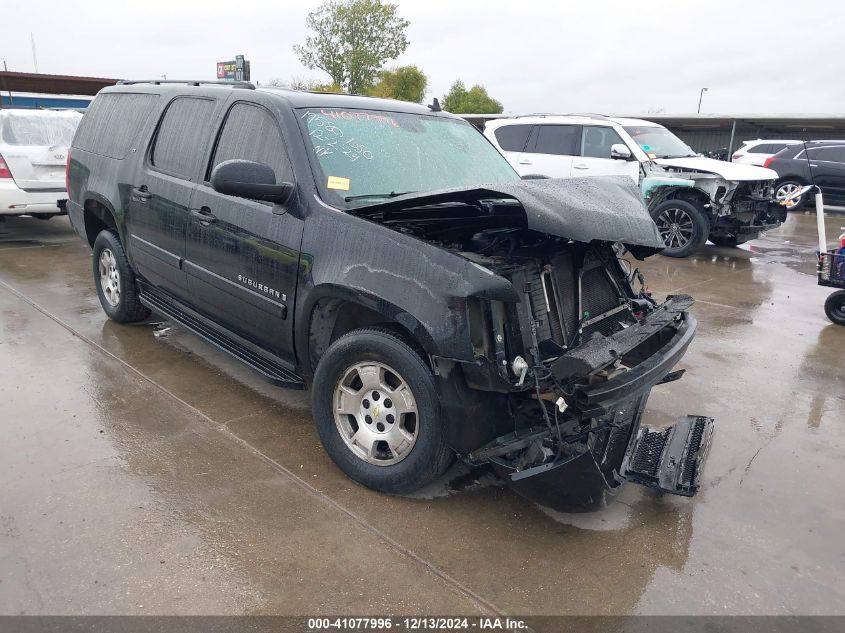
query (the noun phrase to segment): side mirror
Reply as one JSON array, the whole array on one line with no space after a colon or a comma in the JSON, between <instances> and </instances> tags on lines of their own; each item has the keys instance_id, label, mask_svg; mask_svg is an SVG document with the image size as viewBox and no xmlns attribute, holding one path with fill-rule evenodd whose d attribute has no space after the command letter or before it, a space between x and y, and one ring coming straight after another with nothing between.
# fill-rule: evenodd
<instances>
[{"instance_id":1,"label":"side mirror","mask_svg":"<svg viewBox=\"0 0 845 633\"><path fill-rule=\"evenodd\" d=\"M612 159L625 160L631 160L632 156L631 150L625 145L620 143L621 144L613 144L610 149L610 156Z\"/></svg>"},{"instance_id":2,"label":"side mirror","mask_svg":"<svg viewBox=\"0 0 845 633\"><path fill-rule=\"evenodd\" d=\"M210 184L215 191L226 195L255 200L270 202L277 204L284 204L289 199L294 187L291 183L276 183L276 177L273 169L266 164L244 160L235 159L222 162L213 169L210 178Z\"/></svg>"}]
</instances>

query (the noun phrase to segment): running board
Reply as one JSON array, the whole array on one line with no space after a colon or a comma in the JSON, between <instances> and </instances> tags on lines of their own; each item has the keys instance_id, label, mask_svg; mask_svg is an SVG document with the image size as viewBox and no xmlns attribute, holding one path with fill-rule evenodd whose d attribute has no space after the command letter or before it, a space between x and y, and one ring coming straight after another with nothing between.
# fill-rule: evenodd
<instances>
[{"instance_id":1,"label":"running board","mask_svg":"<svg viewBox=\"0 0 845 633\"><path fill-rule=\"evenodd\" d=\"M687 416L673 426L663 429L653 429L643 425L639 430L637 436L628 451L622 465L621 474L628 480L663 492L687 496L693 496L699 488L701 471L707 456L711 441L713 429L713 419L701 416Z\"/></svg>"},{"instance_id":2,"label":"running board","mask_svg":"<svg viewBox=\"0 0 845 633\"><path fill-rule=\"evenodd\" d=\"M198 318L179 308L146 285L141 285L140 302L155 312L165 316L175 321L203 339L220 349L230 354L257 372L274 385L290 389L305 389L305 383L303 379L291 370L280 363L264 357L249 349L240 343L205 324Z\"/></svg>"}]
</instances>

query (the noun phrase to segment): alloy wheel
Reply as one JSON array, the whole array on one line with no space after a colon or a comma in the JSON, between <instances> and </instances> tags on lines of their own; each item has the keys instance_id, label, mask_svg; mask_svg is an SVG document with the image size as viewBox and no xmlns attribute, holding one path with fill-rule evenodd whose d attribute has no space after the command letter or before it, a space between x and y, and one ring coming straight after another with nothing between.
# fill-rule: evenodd
<instances>
[{"instance_id":1,"label":"alloy wheel","mask_svg":"<svg viewBox=\"0 0 845 633\"><path fill-rule=\"evenodd\" d=\"M786 208L790 208L798 203L798 198L787 200L793 194L800 189L800 185L793 183L785 183L777 189L775 196L777 200L783 204Z\"/></svg>"},{"instance_id":2,"label":"alloy wheel","mask_svg":"<svg viewBox=\"0 0 845 633\"><path fill-rule=\"evenodd\" d=\"M678 207L670 207L663 210L655 220L655 222L667 248L672 248L679 249L685 246L692 240L694 232L694 224L693 219L685 209Z\"/></svg>"},{"instance_id":3,"label":"alloy wheel","mask_svg":"<svg viewBox=\"0 0 845 633\"><path fill-rule=\"evenodd\" d=\"M100 285L103 293L108 303L112 306L117 306L120 301L121 292L119 271L117 269L117 263L113 253L110 249L104 248L100 254L98 263L100 278Z\"/></svg>"},{"instance_id":4,"label":"alloy wheel","mask_svg":"<svg viewBox=\"0 0 845 633\"><path fill-rule=\"evenodd\" d=\"M354 455L370 464L381 466L388 466L400 462L409 455L417 440L419 431L417 405L412 390L400 374L386 364L375 361L365 361L351 366L345 373L335 388L333 402L335 424L340 435L346 445Z\"/></svg>"}]
</instances>

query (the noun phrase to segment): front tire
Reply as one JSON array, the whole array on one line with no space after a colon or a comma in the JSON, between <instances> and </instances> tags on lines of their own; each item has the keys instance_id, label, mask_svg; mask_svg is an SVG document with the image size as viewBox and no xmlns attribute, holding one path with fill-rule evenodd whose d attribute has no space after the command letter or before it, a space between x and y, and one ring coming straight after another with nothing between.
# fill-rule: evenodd
<instances>
[{"instance_id":1,"label":"front tire","mask_svg":"<svg viewBox=\"0 0 845 633\"><path fill-rule=\"evenodd\" d=\"M703 211L688 201L677 199L670 199L662 202L649 211L666 245L661 254L672 257L681 258L689 256L703 246L707 240L710 230L709 220Z\"/></svg>"},{"instance_id":2,"label":"front tire","mask_svg":"<svg viewBox=\"0 0 845 633\"><path fill-rule=\"evenodd\" d=\"M845 325L845 290L838 290L830 295L827 299L824 306L827 317L834 323L838 325Z\"/></svg>"},{"instance_id":3,"label":"front tire","mask_svg":"<svg viewBox=\"0 0 845 633\"><path fill-rule=\"evenodd\" d=\"M98 235L93 246L93 271L97 292L102 308L110 319L122 323L129 323L145 320L151 312L140 303L136 277L129 263L117 233L112 230L103 230Z\"/></svg>"},{"instance_id":4,"label":"front tire","mask_svg":"<svg viewBox=\"0 0 845 633\"><path fill-rule=\"evenodd\" d=\"M776 200L783 201L792 193L805 186L803 183L795 180L785 180L776 184L775 195ZM788 211L797 211L804 207L808 198L808 193L806 192L791 203L793 204L783 207Z\"/></svg>"},{"instance_id":5,"label":"front tire","mask_svg":"<svg viewBox=\"0 0 845 633\"><path fill-rule=\"evenodd\" d=\"M325 449L335 463L348 477L379 492L399 494L412 492L431 482L447 469L454 456L446 444L446 436L433 374L421 357L399 334L385 328L367 328L350 332L334 342L320 359L314 377L312 400L315 423Z\"/></svg>"}]
</instances>

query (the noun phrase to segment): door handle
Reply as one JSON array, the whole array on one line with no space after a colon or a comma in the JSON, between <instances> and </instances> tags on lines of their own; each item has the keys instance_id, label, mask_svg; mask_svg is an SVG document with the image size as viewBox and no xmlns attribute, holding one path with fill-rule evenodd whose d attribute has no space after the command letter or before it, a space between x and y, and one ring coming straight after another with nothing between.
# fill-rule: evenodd
<instances>
[{"instance_id":1,"label":"door handle","mask_svg":"<svg viewBox=\"0 0 845 633\"><path fill-rule=\"evenodd\" d=\"M147 185L143 185L132 189L133 196L140 200L146 200L150 198L152 194L148 191Z\"/></svg>"},{"instance_id":2,"label":"door handle","mask_svg":"<svg viewBox=\"0 0 845 633\"><path fill-rule=\"evenodd\" d=\"M812 168L816 168L819 166L816 164L810 164L808 165Z\"/></svg>"},{"instance_id":3,"label":"door handle","mask_svg":"<svg viewBox=\"0 0 845 633\"><path fill-rule=\"evenodd\" d=\"M217 218L213 214L210 208L206 206L204 206L199 209L191 209L190 213L194 217L198 219L200 223L206 226L212 223L216 222Z\"/></svg>"},{"instance_id":4,"label":"door handle","mask_svg":"<svg viewBox=\"0 0 845 633\"><path fill-rule=\"evenodd\" d=\"M585 164L574 164L573 167L575 169L581 169L579 170L589 169L589 166Z\"/></svg>"},{"instance_id":5,"label":"door handle","mask_svg":"<svg viewBox=\"0 0 845 633\"><path fill-rule=\"evenodd\" d=\"M533 164L530 159L523 158L518 161L518 164L523 165L531 165Z\"/></svg>"}]
</instances>

